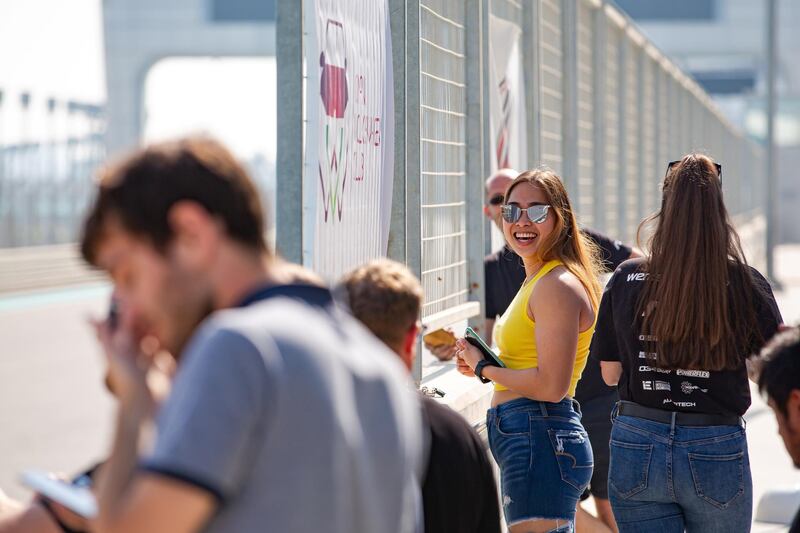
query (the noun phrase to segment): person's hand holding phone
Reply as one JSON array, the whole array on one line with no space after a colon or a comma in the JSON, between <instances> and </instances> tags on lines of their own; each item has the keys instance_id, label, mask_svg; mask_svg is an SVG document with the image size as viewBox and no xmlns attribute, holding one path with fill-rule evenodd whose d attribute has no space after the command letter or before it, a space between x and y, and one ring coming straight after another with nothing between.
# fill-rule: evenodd
<instances>
[{"instance_id":1,"label":"person's hand holding phone","mask_svg":"<svg viewBox=\"0 0 800 533\"><path fill-rule=\"evenodd\" d=\"M468 377L475 377L474 369L477 364L483 357L479 350L467 342L464 338L461 338L456 341L456 354L457 370L462 374Z\"/></svg>"},{"instance_id":2,"label":"person's hand holding phone","mask_svg":"<svg viewBox=\"0 0 800 533\"><path fill-rule=\"evenodd\" d=\"M456 344L457 348L457 354L463 359L470 369L474 369L477 365L479 361L483 360L483 355L479 349L470 343L464 338L459 338Z\"/></svg>"},{"instance_id":3,"label":"person's hand holding phone","mask_svg":"<svg viewBox=\"0 0 800 533\"><path fill-rule=\"evenodd\" d=\"M148 346L147 338L132 312L127 308L116 290L111 299L108 316L103 320L91 320L106 359L107 366L106 385L123 404L138 400L153 403L147 381L147 373L152 364L156 348Z\"/></svg>"}]
</instances>

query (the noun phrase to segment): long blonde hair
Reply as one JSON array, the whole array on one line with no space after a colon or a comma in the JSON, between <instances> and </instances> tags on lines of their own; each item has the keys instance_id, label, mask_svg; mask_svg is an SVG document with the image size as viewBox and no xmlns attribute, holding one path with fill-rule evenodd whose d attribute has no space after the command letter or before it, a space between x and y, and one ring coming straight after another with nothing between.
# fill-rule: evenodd
<instances>
[{"instance_id":1,"label":"long blonde hair","mask_svg":"<svg viewBox=\"0 0 800 533\"><path fill-rule=\"evenodd\" d=\"M561 261L568 270L580 280L589 295L593 308L597 311L602 290L597 276L600 271L599 251L596 245L585 236L579 227L566 190L559 176L549 169L536 169L523 172L509 185L505 193L505 201L507 202L514 188L523 183L540 188L546 196L551 212L555 217L555 227L549 236L544 239L537 252L538 258L544 262L555 260Z\"/></svg>"}]
</instances>

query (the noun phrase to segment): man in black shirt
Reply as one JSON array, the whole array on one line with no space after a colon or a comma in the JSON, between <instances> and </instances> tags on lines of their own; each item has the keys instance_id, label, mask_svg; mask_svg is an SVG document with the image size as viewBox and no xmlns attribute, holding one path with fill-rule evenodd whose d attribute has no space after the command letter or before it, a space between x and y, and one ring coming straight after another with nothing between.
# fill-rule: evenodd
<instances>
[{"instance_id":1,"label":"man in black shirt","mask_svg":"<svg viewBox=\"0 0 800 533\"><path fill-rule=\"evenodd\" d=\"M767 397L768 403L773 410L778 424L778 429L786 448L796 467L800 469L800 328L793 328L776 336L762 352L760 361L756 360L756 364L761 366L758 380L759 390ZM788 533L800 533L800 511L799 509Z\"/></svg>"},{"instance_id":2,"label":"man in black shirt","mask_svg":"<svg viewBox=\"0 0 800 533\"><path fill-rule=\"evenodd\" d=\"M484 446L479 436L458 413L430 398L422 397L423 414L430 431L430 446L428 463L422 487L425 531L440 533L500 533L500 515L497 488L492 467ZM419 317L423 295L419 282L403 264L384 259L371 262L346 275L342 281L343 293L354 316L358 319L401 358L410 371L416 356L417 337L420 331Z\"/></svg>"}]
</instances>

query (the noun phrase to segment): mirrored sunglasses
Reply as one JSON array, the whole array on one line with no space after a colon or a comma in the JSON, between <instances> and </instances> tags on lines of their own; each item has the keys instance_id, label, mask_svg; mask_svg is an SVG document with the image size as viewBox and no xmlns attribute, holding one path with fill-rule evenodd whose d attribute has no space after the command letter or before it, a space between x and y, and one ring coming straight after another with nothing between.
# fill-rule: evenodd
<instances>
[{"instance_id":1,"label":"mirrored sunglasses","mask_svg":"<svg viewBox=\"0 0 800 533\"><path fill-rule=\"evenodd\" d=\"M502 207L502 216L505 221L509 223L515 223L520 219L523 212L525 212L528 218L532 223L541 224L546 221L550 205L533 205L525 209L513 204L507 204Z\"/></svg>"}]
</instances>

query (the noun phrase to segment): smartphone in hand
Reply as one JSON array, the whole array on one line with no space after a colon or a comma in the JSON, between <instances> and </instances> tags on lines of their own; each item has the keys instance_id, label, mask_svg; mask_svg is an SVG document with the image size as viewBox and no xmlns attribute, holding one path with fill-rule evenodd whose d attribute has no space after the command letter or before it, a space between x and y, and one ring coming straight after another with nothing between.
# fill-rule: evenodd
<instances>
[{"instance_id":1,"label":"smartphone in hand","mask_svg":"<svg viewBox=\"0 0 800 533\"><path fill-rule=\"evenodd\" d=\"M98 508L96 498L88 486L77 486L53 477L44 471L34 470L24 471L21 477L21 483L48 499L65 507L80 516L90 520L98 515Z\"/></svg>"},{"instance_id":2,"label":"smartphone in hand","mask_svg":"<svg viewBox=\"0 0 800 533\"><path fill-rule=\"evenodd\" d=\"M482 354L484 359L491 365L505 368L505 365L499 357L483 340L471 327L466 327L464 339L477 348Z\"/></svg>"}]
</instances>

